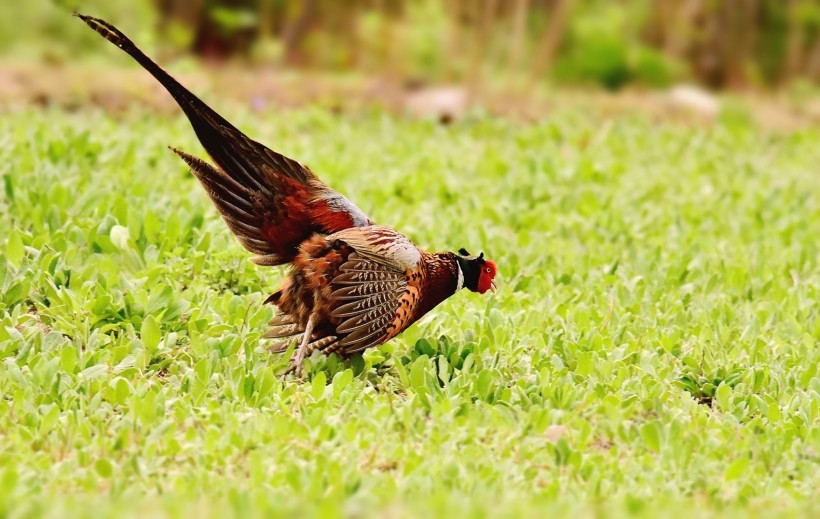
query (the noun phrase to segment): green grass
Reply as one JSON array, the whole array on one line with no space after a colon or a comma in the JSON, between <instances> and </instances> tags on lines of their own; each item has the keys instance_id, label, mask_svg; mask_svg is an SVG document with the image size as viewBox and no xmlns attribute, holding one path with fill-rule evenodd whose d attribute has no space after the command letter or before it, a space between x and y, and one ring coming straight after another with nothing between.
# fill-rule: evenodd
<instances>
[{"instance_id":1,"label":"green grass","mask_svg":"<svg viewBox=\"0 0 820 519\"><path fill-rule=\"evenodd\" d=\"M446 128L375 113L341 117L320 110L254 115L242 110L224 110L255 138L306 163L380 223L396 227L424 248L481 251L500 265L498 294L459 293L397 339L347 364L314 356L304 384L282 376L287 359L269 353L260 337L273 310L261 303L284 273L251 265L199 186L166 144L202 154L186 121L132 112L117 121L91 109L80 112L18 111L0 117L0 401L0 516L164 514L181 517L336 515L443 516L639 515L706 516L727 513L810 515L820 487L820 309L820 137L815 130L777 136L729 119L703 130L635 119L603 121L566 108L542 123L527 126L479 117Z\"/></svg>"}]
</instances>

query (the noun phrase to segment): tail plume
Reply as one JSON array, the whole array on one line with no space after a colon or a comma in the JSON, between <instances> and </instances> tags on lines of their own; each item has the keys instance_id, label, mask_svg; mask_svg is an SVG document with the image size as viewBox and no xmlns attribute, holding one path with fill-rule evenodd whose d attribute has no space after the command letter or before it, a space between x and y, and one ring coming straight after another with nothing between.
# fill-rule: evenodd
<instances>
[{"instance_id":1,"label":"tail plume","mask_svg":"<svg viewBox=\"0 0 820 519\"><path fill-rule=\"evenodd\" d=\"M74 14L107 40L123 50L152 75L167 90L187 116L201 143L218 165L239 183L268 195L270 186L276 183L275 175L280 174L300 182L306 182L313 176L308 169L297 162L271 150L261 144L250 139L181 84L137 47L123 32L104 20L75 12Z\"/></svg>"}]
</instances>

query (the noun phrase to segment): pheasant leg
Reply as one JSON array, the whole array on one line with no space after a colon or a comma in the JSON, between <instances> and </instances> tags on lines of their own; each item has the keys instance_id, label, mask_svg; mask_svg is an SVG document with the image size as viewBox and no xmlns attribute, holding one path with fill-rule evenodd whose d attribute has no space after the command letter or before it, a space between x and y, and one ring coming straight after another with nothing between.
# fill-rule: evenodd
<instances>
[{"instance_id":1,"label":"pheasant leg","mask_svg":"<svg viewBox=\"0 0 820 519\"><path fill-rule=\"evenodd\" d=\"M302 378L302 363L306 356L309 345L311 341L312 329L314 325L314 318L312 313L306 325L302 341L295 354L292 363L292 367L297 378Z\"/></svg>"}]
</instances>

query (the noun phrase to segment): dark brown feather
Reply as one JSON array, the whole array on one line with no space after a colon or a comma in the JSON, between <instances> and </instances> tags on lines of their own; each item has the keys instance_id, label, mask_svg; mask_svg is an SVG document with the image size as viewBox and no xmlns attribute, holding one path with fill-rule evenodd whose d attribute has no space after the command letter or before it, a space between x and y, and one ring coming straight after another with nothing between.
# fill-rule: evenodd
<instances>
[{"instance_id":1,"label":"dark brown feather","mask_svg":"<svg viewBox=\"0 0 820 519\"><path fill-rule=\"evenodd\" d=\"M270 329L264 337L279 340L271 345L272 351L285 351L293 344L304 339L308 355L315 350L347 356L385 342L398 334L463 286L463 273L453 253L432 254L421 251L404 236L390 228L375 225L350 201L321 182L307 167L251 139L218 114L150 59L116 27L100 19L77 14L86 24L127 53L161 83L186 114L199 140L217 166L175 148L170 148L187 163L240 243L256 256L251 260L262 265L292 264L292 270L280 289L264 301L276 305L281 313L270 320ZM303 337L311 326L310 337Z\"/></svg>"},{"instance_id":2,"label":"dark brown feather","mask_svg":"<svg viewBox=\"0 0 820 519\"><path fill-rule=\"evenodd\" d=\"M196 157L174 149L189 165L204 186L228 225L245 248L258 255L255 262L265 265L276 265L291 262L297 253L299 245L316 231L328 234L354 226L369 225L370 221L353 203L321 182L307 167L249 138L182 85L146 55L118 29L104 20L76 13L86 24L128 54L152 75L167 90L187 116L199 140L219 168L214 168Z\"/></svg>"}]
</instances>

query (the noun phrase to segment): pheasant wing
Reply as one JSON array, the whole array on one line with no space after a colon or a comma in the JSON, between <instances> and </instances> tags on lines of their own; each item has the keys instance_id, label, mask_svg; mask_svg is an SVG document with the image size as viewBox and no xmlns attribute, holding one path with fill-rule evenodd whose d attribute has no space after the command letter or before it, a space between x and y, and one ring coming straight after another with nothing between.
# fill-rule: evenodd
<instances>
[{"instance_id":1,"label":"pheasant wing","mask_svg":"<svg viewBox=\"0 0 820 519\"><path fill-rule=\"evenodd\" d=\"M106 21L76 13L87 25L128 54L159 81L175 100L188 118L199 140L218 167L213 166L196 157L172 148L186 162L203 185L230 228L244 247L259 256L253 259L256 263L270 265L286 263L292 260L300 243L315 232L331 233L351 227L367 225L371 223L361 210L347 199L321 182L307 167L252 140L198 98L147 56L118 29Z\"/></svg>"},{"instance_id":2,"label":"pheasant wing","mask_svg":"<svg viewBox=\"0 0 820 519\"><path fill-rule=\"evenodd\" d=\"M328 241L337 240L345 243L354 250L340 268L340 272L332 281L334 290L331 295L333 306L331 316L341 321L336 330L341 339L337 348L347 355L381 344L401 331L401 325L412 312L410 279L418 270L422 254L406 237L386 227L378 226L367 226L338 232L328 237Z\"/></svg>"}]
</instances>

